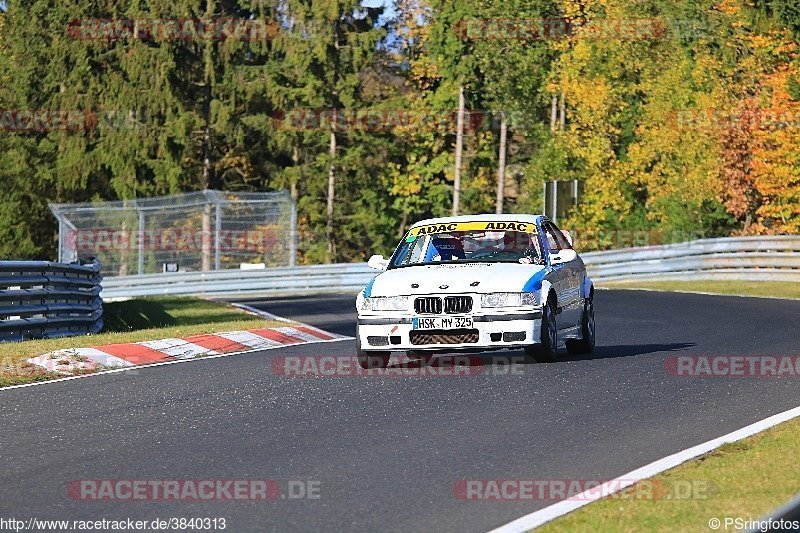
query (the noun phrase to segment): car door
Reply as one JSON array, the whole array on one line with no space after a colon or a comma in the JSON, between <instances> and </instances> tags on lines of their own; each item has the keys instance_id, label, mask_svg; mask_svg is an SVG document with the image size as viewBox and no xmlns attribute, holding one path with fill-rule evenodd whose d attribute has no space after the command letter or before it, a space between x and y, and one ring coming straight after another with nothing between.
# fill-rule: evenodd
<instances>
[{"instance_id":1,"label":"car door","mask_svg":"<svg viewBox=\"0 0 800 533\"><path fill-rule=\"evenodd\" d=\"M548 235L548 246L552 240L556 246L556 256L562 259L553 267L559 269L560 287L558 291L559 305L561 312L558 319L559 328L571 327L580 323L582 310L580 289L582 280L580 260L559 228L552 221L546 221L544 226Z\"/></svg>"},{"instance_id":2,"label":"car door","mask_svg":"<svg viewBox=\"0 0 800 533\"><path fill-rule=\"evenodd\" d=\"M556 293L559 309L555 310L560 314L557 318L557 323L560 330L567 326L559 312L564 302L566 287L565 265L562 263L554 263L553 258L558 256L561 249L557 240L555 234L546 221L541 224L542 232L542 242L547 254L547 261L550 268L550 272L546 277L550 282Z\"/></svg>"}]
</instances>

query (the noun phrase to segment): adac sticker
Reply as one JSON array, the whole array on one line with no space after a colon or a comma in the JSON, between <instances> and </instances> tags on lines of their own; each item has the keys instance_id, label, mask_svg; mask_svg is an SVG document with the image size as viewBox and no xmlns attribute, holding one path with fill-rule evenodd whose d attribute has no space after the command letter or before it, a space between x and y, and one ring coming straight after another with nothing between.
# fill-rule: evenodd
<instances>
[{"instance_id":1,"label":"adac sticker","mask_svg":"<svg viewBox=\"0 0 800 533\"><path fill-rule=\"evenodd\" d=\"M506 221L483 221L481 222L458 222L434 224L416 227L411 229L406 239L408 241L412 240L418 236L431 234L462 231L514 231L533 234L536 233L536 224L528 222Z\"/></svg>"}]
</instances>

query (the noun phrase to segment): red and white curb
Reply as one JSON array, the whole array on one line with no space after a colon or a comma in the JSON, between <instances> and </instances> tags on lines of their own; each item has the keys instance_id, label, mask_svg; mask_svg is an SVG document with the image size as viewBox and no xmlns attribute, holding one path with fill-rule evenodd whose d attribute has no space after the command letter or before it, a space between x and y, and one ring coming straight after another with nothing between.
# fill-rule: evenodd
<instances>
[{"instance_id":1,"label":"red and white curb","mask_svg":"<svg viewBox=\"0 0 800 533\"><path fill-rule=\"evenodd\" d=\"M100 369L132 367L209 356L230 355L238 353L251 352L309 343L330 342L344 340L350 337L333 334L308 325L294 325L290 326L194 335L183 338L172 338L125 344L112 344L87 348L64 349L28 359L29 363L42 367L50 371L65 374L72 374L78 371L92 371Z\"/></svg>"}]
</instances>

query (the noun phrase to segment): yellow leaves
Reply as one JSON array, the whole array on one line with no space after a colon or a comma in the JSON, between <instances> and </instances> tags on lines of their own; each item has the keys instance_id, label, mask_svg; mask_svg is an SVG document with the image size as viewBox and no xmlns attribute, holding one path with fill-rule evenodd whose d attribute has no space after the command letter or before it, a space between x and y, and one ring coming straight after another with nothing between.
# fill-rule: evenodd
<instances>
[{"instance_id":1,"label":"yellow leaves","mask_svg":"<svg viewBox=\"0 0 800 533\"><path fill-rule=\"evenodd\" d=\"M422 176L418 173L408 170L404 173L399 165L392 162L389 166L389 174L392 179L392 186L390 191L393 196L409 197L419 194L421 191Z\"/></svg>"},{"instance_id":2,"label":"yellow leaves","mask_svg":"<svg viewBox=\"0 0 800 533\"><path fill-rule=\"evenodd\" d=\"M763 199L763 203L758 210L759 226L754 228L754 232L785 233L797 233L800 229L800 103L792 100L787 91L787 82L793 71L787 65L765 78L763 85L762 104L753 134L754 147L752 167L755 187Z\"/></svg>"},{"instance_id":3,"label":"yellow leaves","mask_svg":"<svg viewBox=\"0 0 800 533\"><path fill-rule=\"evenodd\" d=\"M741 13L741 7L738 0L722 0L716 4L715 8L718 10L730 15L737 15Z\"/></svg>"}]
</instances>

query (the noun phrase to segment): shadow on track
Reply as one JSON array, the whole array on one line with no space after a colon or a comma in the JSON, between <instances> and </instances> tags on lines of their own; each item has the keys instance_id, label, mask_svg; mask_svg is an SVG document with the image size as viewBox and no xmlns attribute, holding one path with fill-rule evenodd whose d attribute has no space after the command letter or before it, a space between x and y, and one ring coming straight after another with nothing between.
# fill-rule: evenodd
<instances>
[{"instance_id":1,"label":"shadow on track","mask_svg":"<svg viewBox=\"0 0 800 533\"><path fill-rule=\"evenodd\" d=\"M452 366L454 361L458 358L462 361L467 358L471 366L507 365L511 363L518 364L539 364L527 357L523 351L502 351L500 352L481 352L460 354L446 353L437 354L432 356L413 356L397 361L396 356L388 368L420 368L424 366ZM655 353L682 351L694 347L695 343L667 343L662 344L618 345L597 346L593 354L581 355L570 355L564 349L559 350L559 360L555 364L573 361L582 361L631 357Z\"/></svg>"}]
</instances>

